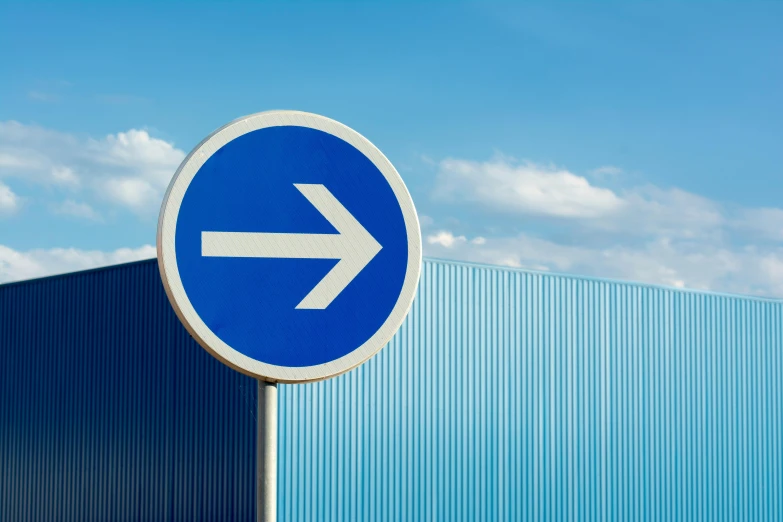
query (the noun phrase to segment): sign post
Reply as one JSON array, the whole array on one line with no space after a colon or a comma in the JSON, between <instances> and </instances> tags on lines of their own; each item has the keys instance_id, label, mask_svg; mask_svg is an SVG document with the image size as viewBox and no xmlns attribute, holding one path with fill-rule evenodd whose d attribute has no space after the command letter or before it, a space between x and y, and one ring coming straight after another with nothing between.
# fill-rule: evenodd
<instances>
[{"instance_id":1,"label":"sign post","mask_svg":"<svg viewBox=\"0 0 783 522\"><path fill-rule=\"evenodd\" d=\"M257 495L257 522L276 522L277 464L277 385L263 380L258 380L257 433L257 464L256 473Z\"/></svg>"},{"instance_id":2,"label":"sign post","mask_svg":"<svg viewBox=\"0 0 783 522\"><path fill-rule=\"evenodd\" d=\"M257 485L258 521L272 521L276 518L277 439L277 383L306 383L335 377L366 362L389 342L406 317L416 292L421 268L421 239L417 214L406 186L388 159L362 135L335 121L318 115L293 111L273 111L242 117L213 132L186 157L172 179L162 205L157 234L158 263L163 284L174 311L191 335L204 349L230 367L258 379Z\"/></svg>"}]
</instances>

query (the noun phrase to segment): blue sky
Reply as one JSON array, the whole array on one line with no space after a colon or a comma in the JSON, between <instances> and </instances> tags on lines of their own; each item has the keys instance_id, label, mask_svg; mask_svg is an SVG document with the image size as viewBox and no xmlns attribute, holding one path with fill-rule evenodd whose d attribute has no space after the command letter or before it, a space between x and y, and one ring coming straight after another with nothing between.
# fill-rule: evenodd
<instances>
[{"instance_id":1,"label":"blue sky","mask_svg":"<svg viewBox=\"0 0 783 522\"><path fill-rule=\"evenodd\" d=\"M244 3L232 2L86 3L0 3L0 282L154 255L156 214L165 185L184 155L212 130L237 117L264 110L286 108L320 113L345 123L369 138L391 159L410 188L422 220L426 255L712 290L783 296L783 37L783 3L616 3L464 4L441 2Z\"/></svg>"}]
</instances>

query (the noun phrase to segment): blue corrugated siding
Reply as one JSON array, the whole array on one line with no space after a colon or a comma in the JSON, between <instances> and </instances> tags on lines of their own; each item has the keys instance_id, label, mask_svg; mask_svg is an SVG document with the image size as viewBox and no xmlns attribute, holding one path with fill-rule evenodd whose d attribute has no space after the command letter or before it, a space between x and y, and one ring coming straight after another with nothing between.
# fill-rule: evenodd
<instances>
[{"instance_id":1,"label":"blue corrugated siding","mask_svg":"<svg viewBox=\"0 0 783 522\"><path fill-rule=\"evenodd\" d=\"M424 520L759 521L783 521L782 382L783 370L783 303L428 261L424 266L420 291L409 318L390 346L361 368L327 383L281 387L280 520Z\"/></svg>"},{"instance_id":2,"label":"blue corrugated siding","mask_svg":"<svg viewBox=\"0 0 783 522\"><path fill-rule=\"evenodd\" d=\"M196 344L181 327L164 294L155 263L148 262L0 287L0 522L55 521L254 521L255 425L255 382L221 365Z\"/></svg>"},{"instance_id":3,"label":"blue corrugated siding","mask_svg":"<svg viewBox=\"0 0 783 522\"><path fill-rule=\"evenodd\" d=\"M414 309L393 342L366 365L337 379L316 384L280 386L279 520L550 520L783 521L783 302L733 297L450 263L426 261ZM223 367L188 339L165 300L153 262L0 288L0 345L6 365L0 369L0 520L253 520L254 392L253 382Z\"/></svg>"}]
</instances>

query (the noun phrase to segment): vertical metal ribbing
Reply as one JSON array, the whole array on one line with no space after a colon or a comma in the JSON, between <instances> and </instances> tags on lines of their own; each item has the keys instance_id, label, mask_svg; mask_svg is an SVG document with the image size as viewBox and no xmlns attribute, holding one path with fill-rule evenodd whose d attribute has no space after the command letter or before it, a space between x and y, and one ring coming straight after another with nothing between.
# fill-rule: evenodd
<instances>
[{"instance_id":1,"label":"vertical metal ribbing","mask_svg":"<svg viewBox=\"0 0 783 522\"><path fill-rule=\"evenodd\" d=\"M427 260L411 314L391 343L365 365L336 379L311 385L279 386L278 458L278 520L327 521L356 517L377 520L544 520L783 520L783 302L710 294ZM252 520L256 503L254 473L265 442L256 440L258 383L220 364L192 341L176 319L162 290L154 261L0 287L0 520L29 521L56 518L65 522L131 518L142 520Z\"/></svg>"},{"instance_id":2,"label":"vertical metal ribbing","mask_svg":"<svg viewBox=\"0 0 783 522\"><path fill-rule=\"evenodd\" d=\"M224 520L238 522L252 520L254 508L255 381L228 368L209 355L190 338L174 314L162 288L155 260L39 280L0 286L0 521L58 520L64 522L114 520Z\"/></svg>"}]
</instances>

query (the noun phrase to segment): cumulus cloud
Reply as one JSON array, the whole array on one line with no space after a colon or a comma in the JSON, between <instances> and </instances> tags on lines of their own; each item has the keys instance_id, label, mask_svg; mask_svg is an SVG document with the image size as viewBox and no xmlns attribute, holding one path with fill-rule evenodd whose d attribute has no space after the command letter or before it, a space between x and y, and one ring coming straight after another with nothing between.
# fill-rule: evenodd
<instances>
[{"instance_id":1,"label":"cumulus cloud","mask_svg":"<svg viewBox=\"0 0 783 522\"><path fill-rule=\"evenodd\" d=\"M611 218L584 223L585 225L616 231L626 231L642 235L656 234L689 238L717 235L725 224L726 218L720 205L706 198L676 188L664 189L648 185L627 190L621 195L626 204L624 210Z\"/></svg>"},{"instance_id":2,"label":"cumulus cloud","mask_svg":"<svg viewBox=\"0 0 783 522\"><path fill-rule=\"evenodd\" d=\"M451 248L460 243L464 243L466 240L465 236L454 236L450 231L440 231L427 237L427 242L431 245L439 245L446 248Z\"/></svg>"},{"instance_id":3,"label":"cumulus cloud","mask_svg":"<svg viewBox=\"0 0 783 522\"><path fill-rule=\"evenodd\" d=\"M440 162L433 196L436 200L480 205L487 212L573 220L579 220L581 226L599 230L637 235L660 233L689 237L701 234L714 234L723 224L724 217L718 204L700 196L676 188L664 189L650 185L637 187L618 192L595 185L586 178L565 169L528 162L520 163L503 155L486 162L476 162L450 158ZM597 171L619 173L617 167L600 167Z\"/></svg>"},{"instance_id":4,"label":"cumulus cloud","mask_svg":"<svg viewBox=\"0 0 783 522\"><path fill-rule=\"evenodd\" d=\"M6 185L0 182L0 213L4 213L7 214L15 212L19 206L19 197Z\"/></svg>"},{"instance_id":5,"label":"cumulus cloud","mask_svg":"<svg viewBox=\"0 0 783 522\"><path fill-rule=\"evenodd\" d=\"M426 239L427 243L431 245L438 245L450 249L464 243L468 242L468 240L464 235L456 236L449 231L445 230L441 230L433 234L428 235ZM486 243L486 238L478 236L470 240L470 243L474 245L482 245Z\"/></svg>"},{"instance_id":6,"label":"cumulus cloud","mask_svg":"<svg viewBox=\"0 0 783 522\"><path fill-rule=\"evenodd\" d=\"M783 297L783 208L744 208L714 201L678 188L664 188L646 185L614 190L598 186L593 181L564 169L498 156L485 163L451 158L440 162L433 197L437 201L460 205L460 212L471 206L482 210L480 219L486 226L447 223L432 220L426 225L425 255L509 266L632 280L672 286ZM622 174L617 167L600 167L591 173L614 176ZM488 232L472 238L465 232L477 230ZM498 233L497 223L504 224Z\"/></svg>"},{"instance_id":7,"label":"cumulus cloud","mask_svg":"<svg viewBox=\"0 0 783 522\"><path fill-rule=\"evenodd\" d=\"M147 180L135 177L125 177L121 178L110 178L103 181L102 186L104 193L108 198L132 209L145 209L159 202L161 191Z\"/></svg>"},{"instance_id":8,"label":"cumulus cloud","mask_svg":"<svg viewBox=\"0 0 783 522\"><path fill-rule=\"evenodd\" d=\"M737 212L737 216L733 223L734 228L744 234L758 235L770 241L779 242L783 242L783 209L775 208L753 208L751 209L741 209Z\"/></svg>"},{"instance_id":9,"label":"cumulus cloud","mask_svg":"<svg viewBox=\"0 0 783 522\"><path fill-rule=\"evenodd\" d=\"M702 243L682 243L656 237L638 248L619 244L604 248L581 245L568 245L522 233L511 237L486 238L481 244L464 238L445 245L441 242L428 242L426 254L430 256L463 260L512 267L621 279L678 287L775 297L783 297L783 248L774 248L764 251L751 247L734 249ZM452 233L441 232L441 238Z\"/></svg>"},{"instance_id":10,"label":"cumulus cloud","mask_svg":"<svg viewBox=\"0 0 783 522\"><path fill-rule=\"evenodd\" d=\"M66 186L78 187L80 184L80 180L72 168L63 166L55 166L51 168L51 180L54 184Z\"/></svg>"},{"instance_id":11,"label":"cumulus cloud","mask_svg":"<svg viewBox=\"0 0 783 522\"><path fill-rule=\"evenodd\" d=\"M34 125L27 125L13 121L0 122L0 177L21 177L28 181L73 191L86 190L96 199L128 208L140 213L151 213L159 204L168 182L185 156L184 152L166 141L152 137L147 131L135 129L108 135L101 139L83 138Z\"/></svg>"},{"instance_id":12,"label":"cumulus cloud","mask_svg":"<svg viewBox=\"0 0 783 522\"><path fill-rule=\"evenodd\" d=\"M145 259L154 258L157 250L151 245L145 245L138 248L123 248L112 251L83 250L72 248L39 249L26 251L17 251L6 246L0 245L0 283L22 280L98 267Z\"/></svg>"},{"instance_id":13,"label":"cumulus cloud","mask_svg":"<svg viewBox=\"0 0 783 522\"><path fill-rule=\"evenodd\" d=\"M477 162L450 158L440 162L436 188L434 195L437 199L477 203L494 210L514 213L566 217L597 217L615 213L624 206L624 202L610 190L590 185L587 179L562 169L526 162L519 164L502 157L487 162Z\"/></svg>"}]
</instances>

